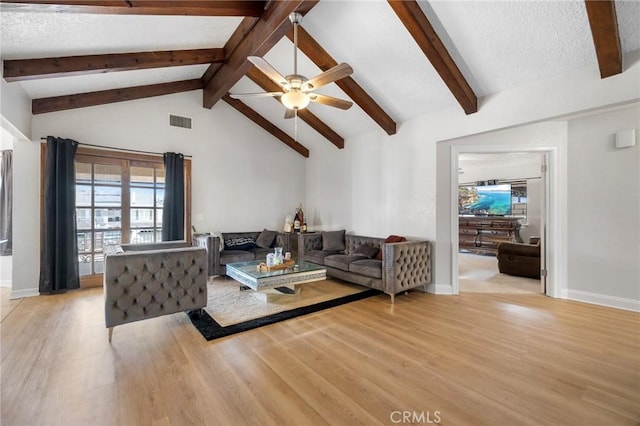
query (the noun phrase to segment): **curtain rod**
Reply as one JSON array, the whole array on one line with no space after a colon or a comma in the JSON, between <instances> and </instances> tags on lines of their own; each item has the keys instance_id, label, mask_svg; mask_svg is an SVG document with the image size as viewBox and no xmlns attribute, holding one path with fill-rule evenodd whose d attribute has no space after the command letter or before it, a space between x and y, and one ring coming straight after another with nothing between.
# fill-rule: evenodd
<instances>
[{"instance_id":1,"label":"curtain rod","mask_svg":"<svg viewBox=\"0 0 640 426\"><path fill-rule=\"evenodd\" d=\"M143 154L156 155L163 156L165 153L160 153L148 151L143 151L123 148L111 147L92 144L78 142L76 141L79 145L105 149L121 151L128 152ZM186 158L192 158L191 155L182 154ZM48 139L45 137L40 137L41 141L45 141Z\"/></svg>"}]
</instances>

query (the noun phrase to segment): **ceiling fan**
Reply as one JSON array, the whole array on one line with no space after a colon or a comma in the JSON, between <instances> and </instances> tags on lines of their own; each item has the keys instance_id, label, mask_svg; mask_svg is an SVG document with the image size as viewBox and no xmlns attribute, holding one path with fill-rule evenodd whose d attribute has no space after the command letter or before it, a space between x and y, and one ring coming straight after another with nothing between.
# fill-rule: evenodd
<instances>
[{"instance_id":1,"label":"ceiling fan","mask_svg":"<svg viewBox=\"0 0 640 426\"><path fill-rule=\"evenodd\" d=\"M310 102L314 102L346 110L352 106L353 102L313 92L318 88L346 77L353 73L352 67L346 63L342 63L310 79L297 73L298 27L302 20L302 14L295 12L288 16L294 27L294 54L293 73L285 77L263 58L256 56L250 56L246 58L268 77L282 88L283 91L240 94L231 94L232 98L238 99L252 97L277 97L286 108L285 118L292 118L297 115L297 111L306 108Z\"/></svg>"}]
</instances>

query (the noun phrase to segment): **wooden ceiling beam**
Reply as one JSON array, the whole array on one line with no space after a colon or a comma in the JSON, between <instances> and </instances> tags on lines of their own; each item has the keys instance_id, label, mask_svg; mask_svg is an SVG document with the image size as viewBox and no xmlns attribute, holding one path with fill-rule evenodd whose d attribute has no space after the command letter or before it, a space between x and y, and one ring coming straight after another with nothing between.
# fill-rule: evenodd
<instances>
[{"instance_id":1,"label":"wooden ceiling beam","mask_svg":"<svg viewBox=\"0 0 640 426\"><path fill-rule=\"evenodd\" d=\"M4 79L9 82L51 77L111 72L153 68L203 64L224 62L226 52L221 48L206 49L182 50L112 54L90 55L46 58L9 60L4 60Z\"/></svg>"},{"instance_id":2,"label":"wooden ceiling beam","mask_svg":"<svg viewBox=\"0 0 640 426\"><path fill-rule=\"evenodd\" d=\"M601 77L603 78L622 73L623 71L622 55L614 0L585 0L585 4L597 56Z\"/></svg>"},{"instance_id":3,"label":"wooden ceiling beam","mask_svg":"<svg viewBox=\"0 0 640 426\"><path fill-rule=\"evenodd\" d=\"M334 131L309 110L306 108L298 111L298 116L309 125L338 148L343 150L344 146L344 138L342 137ZM267 92L275 92L280 91L283 89L275 83L256 67L252 66L247 73L247 77ZM272 98L276 100L280 103L276 97Z\"/></svg>"},{"instance_id":4,"label":"wooden ceiling beam","mask_svg":"<svg viewBox=\"0 0 640 426\"><path fill-rule=\"evenodd\" d=\"M352 77L346 77L335 82L340 88L388 134L391 135L396 134L397 124ZM303 27L298 26L298 48L324 72L329 69L339 64L335 60ZM287 33L288 38L293 42L293 29Z\"/></svg>"},{"instance_id":5,"label":"wooden ceiling beam","mask_svg":"<svg viewBox=\"0 0 640 426\"><path fill-rule=\"evenodd\" d=\"M240 43L247 35L247 34L257 22L259 18L249 17L245 17L241 22L225 44L224 49L227 57L233 53ZM212 63L205 72L202 77L203 87L206 87L209 82L222 65L221 63Z\"/></svg>"},{"instance_id":6,"label":"wooden ceiling beam","mask_svg":"<svg viewBox=\"0 0 640 426\"><path fill-rule=\"evenodd\" d=\"M309 150L305 147L296 141L283 131L274 125L269 121L254 110L239 100L231 98L227 92L222 98L225 102L244 115L272 135L300 154L306 158L309 158Z\"/></svg>"},{"instance_id":7,"label":"wooden ceiling beam","mask_svg":"<svg viewBox=\"0 0 640 426\"><path fill-rule=\"evenodd\" d=\"M0 0L0 7L5 11L49 12L62 13L122 14L135 15L177 15L200 16L252 16L257 17L261 16L266 5L266 1L251 1L247 0L239 1L209 0Z\"/></svg>"},{"instance_id":8,"label":"wooden ceiling beam","mask_svg":"<svg viewBox=\"0 0 640 426\"><path fill-rule=\"evenodd\" d=\"M227 94L231 87L245 75L251 65L247 59L248 56L263 56L283 37L292 26L289 20L289 13L297 11L301 13L309 11L319 0L289 0L289 1L273 1L261 17L238 44L235 50L228 55L227 60L219 69L204 88L203 99L203 107L210 108Z\"/></svg>"},{"instance_id":9,"label":"wooden ceiling beam","mask_svg":"<svg viewBox=\"0 0 640 426\"><path fill-rule=\"evenodd\" d=\"M449 53L419 5L415 0L386 0L443 80L449 89L462 107L466 114L471 114L478 111L478 105L477 97Z\"/></svg>"},{"instance_id":10,"label":"wooden ceiling beam","mask_svg":"<svg viewBox=\"0 0 640 426\"><path fill-rule=\"evenodd\" d=\"M200 79L193 79L174 82L115 89L84 93L62 96L36 99L32 100L32 114L39 114L51 112L106 104L132 100L190 91L202 89L202 83Z\"/></svg>"}]
</instances>

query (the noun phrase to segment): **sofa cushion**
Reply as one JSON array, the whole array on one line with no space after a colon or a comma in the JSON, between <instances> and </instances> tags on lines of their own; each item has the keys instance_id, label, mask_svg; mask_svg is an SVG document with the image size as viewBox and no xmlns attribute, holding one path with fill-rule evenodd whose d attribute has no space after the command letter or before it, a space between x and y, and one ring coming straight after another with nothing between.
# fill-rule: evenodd
<instances>
[{"instance_id":1,"label":"sofa cushion","mask_svg":"<svg viewBox=\"0 0 640 426\"><path fill-rule=\"evenodd\" d=\"M337 254L341 254L340 252L334 251L311 250L305 252L304 260L321 265L324 265L324 260L326 256Z\"/></svg>"},{"instance_id":2,"label":"sofa cushion","mask_svg":"<svg viewBox=\"0 0 640 426\"><path fill-rule=\"evenodd\" d=\"M335 254L324 257L324 265L327 266L336 268L345 271L349 272L349 264L354 261L359 260L366 259L366 256L359 254L350 255L340 254Z\"/></svg>"},{"instance_id":3,"label":"sofa cushion","mask_svg":"<svg viewBox=\"0 0 640 426\"><path fill-rule=\"evenodd\" d=\"M322 247L323 251L345 251L345 230L340 230L338 231L326 231L322 232Z\"/></svg>"},{"instance_id":4,"label":"sofa cushion","mask_svg":"<svg viewBox=\"0 0 640 426\"><path fill-rule=\"evenodd\" d=\"M235 250L249 250L256 247L255 239L248 237L238 237L236 238L231 238L224 241L224 251Z\"/></svg>"},{"instance_id":5,"label":"sofa cushion","mask_svg":"<svg viewBox=\"0 0 640 426\"><path fill-rule=\"evenodd\" d=\"M238 250L225 250L220 253L220 264L225 265L231 263L250 261L255 259L254 253L248 251Z\"/></svg>"},{"instance_id":6,"label":"sofa cushion","mask_svg":"<svg viewBox=\"0 0 640 426\"><path fill-rule=\"evenodd\" d=\"M408 240L404 237L395 235L390 235L386 238L385 243L391 243L404 242ZM382 250L380 250L377 255L375 259L382 260Z\"/></svg>"},{"instance_id":7,"label":"sofa cushion","mask_svg":"<svg viewBox=\"0 0 640 426\"><path fill-rule=\"evenodd\" d=\"M262 248L270 248L272 245L278 233L277 231L272 231L264 229L260 234L255 241L256 246Z\"/></svg>"},{"instance_id":8,"label":"sofa cushion","mask_svg":"<svg viewBox=\"0 0 640 426\"><path fill-rule=\"evenodd\" d=\"M274 250L271 248L265 248L257 247L246 251L248 251L254 254L254 260L265 260L268 253L273 253Z\"/></svg>"},{"instance_id":9,"label":"sofa cushion","mask_svg":"<svg viewBox=\"0 0 640 426\"><path fill-rule=\"evenodd\" d=\"M365 256L370 259L376 257L379 252L380 251L378 247L376 247L366 244L360 244L355 250L353 254L360 254Z\"/></svg>"},{"instance_id":10,"label":"sofa cushion","mask_svg":"<svg viewBox=\"0 0 640 426\"><path fill-rule=\"evenodd\" d=\"M382 261L377 259L363 259L354 261L349 264L349 272L351 272L369 277L381 279L382 277Z\"/></svg>"}]
</instances>

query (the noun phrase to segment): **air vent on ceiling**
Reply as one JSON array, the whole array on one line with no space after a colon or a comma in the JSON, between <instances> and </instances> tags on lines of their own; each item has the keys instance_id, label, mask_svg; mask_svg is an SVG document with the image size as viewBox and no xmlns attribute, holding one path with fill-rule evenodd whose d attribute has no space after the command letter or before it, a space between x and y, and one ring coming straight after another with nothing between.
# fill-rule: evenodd
<instances>
[{"instance_id":1,"label":"air vent on ceiling","mask_svg":"<svg viewBox=\"0 0 640 426\"><path fill-rule=\"evenodd\" d=\"M170 126L179 127L189 129L193 128L192 127L192 119L188 117L185 117L171 114L169 115L170 121Z\"/></svg>"}]
</instances>

